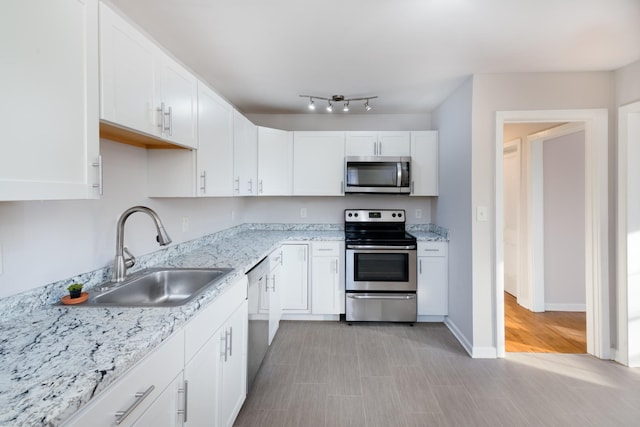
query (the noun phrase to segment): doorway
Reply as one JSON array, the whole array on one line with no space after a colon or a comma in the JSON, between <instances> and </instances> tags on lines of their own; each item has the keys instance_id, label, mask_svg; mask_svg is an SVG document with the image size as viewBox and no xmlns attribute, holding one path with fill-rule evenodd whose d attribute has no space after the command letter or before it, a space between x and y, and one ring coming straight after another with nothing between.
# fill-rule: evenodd
<instances>
[{"instance_id":1,"label":"doorway","mask_svg":"<svg viewBox=\"0 0 640 427\"><path fill-rule=\"evenodd\" d=\"M586 353L584 213L585 175L584 167L585 153L584 124L577 122L568 124L548 123L509 123L504 126L503 186L504 190L504 265L505 347L506 352Z\"/></svg>"},{"instance_id":2,"label":"doorway","mask_svg":"<svg viewBox=\"0 0 640 427\"><path fill-rule=\"evenodd\" d=\"M587 352L601 358L610 359L609 316L608 252L608 149L607 110L549 110L547 111L522 111L498 112L496 116L496 153L495 205L496 219L495 227L496 241L496 284L495 289L496 341L497 353L500 358L505 356L504 250L504 200L503 187L504 125L510 123L528 123L545 122L557 124L583 122L585 130L585 171L584 175L585 201L585 252L586 322ZM533 304L540 295L532 294L530 303Z\"/></svg>"}]
</instances>

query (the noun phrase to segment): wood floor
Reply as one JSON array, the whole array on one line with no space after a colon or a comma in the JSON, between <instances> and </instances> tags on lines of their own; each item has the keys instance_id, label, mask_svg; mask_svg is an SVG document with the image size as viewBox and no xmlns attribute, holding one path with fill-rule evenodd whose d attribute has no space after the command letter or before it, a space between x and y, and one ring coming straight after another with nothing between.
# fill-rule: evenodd
<instances>
[{"instance_id":1,"label":"wood floor","mask_svg":"<svg viewBox=\"0 0 640 427\"><path fill-rule=\"evenodd\" d=\"M565 353L576 354L586 353L586 316L584 312L550 312L534 313L517 304L515 297L505 291L505 352Z\"/></svg>"},{"instance_id":2,"label":"wood floor","mask_svg":"<svg viewBox=\"0 0 640 427\"><path fill-rule=\"evenodd\" d=\"M284 321L280 328L234 426L321 427L382 427L447 426L536 427L540 426L587 427L637 426L640 419L640 369L627 368L610 361L601 361L589 355L524 353L510 353L504 359L471 359L444 324L417 324L413 327L402 324L356 324L349 326L340 322L298 322Z\"/></svg>"}]
</instances>

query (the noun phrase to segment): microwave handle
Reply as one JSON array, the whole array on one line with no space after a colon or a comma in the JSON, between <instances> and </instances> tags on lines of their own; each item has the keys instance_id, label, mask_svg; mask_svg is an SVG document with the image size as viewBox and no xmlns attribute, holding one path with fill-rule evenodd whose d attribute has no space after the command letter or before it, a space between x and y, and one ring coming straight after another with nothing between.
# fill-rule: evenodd
<instances>
[{"instance_id":1,"label":"microwave handle","mask_svg":"<svg viewBox=\"0 0 640 427\"><path fill-rule=\"evenodd\" d=\"M403 163L399 162L397 164L397 187L401 187L402 183L402 164Z\"/></svg>"}]
</instances>

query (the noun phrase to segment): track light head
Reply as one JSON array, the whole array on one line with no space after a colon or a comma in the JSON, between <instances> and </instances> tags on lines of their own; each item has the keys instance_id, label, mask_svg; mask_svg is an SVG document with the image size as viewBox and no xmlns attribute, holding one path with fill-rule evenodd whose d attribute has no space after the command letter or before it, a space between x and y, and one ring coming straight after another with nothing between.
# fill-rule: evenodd
<instances>
[{"instance_id":1,"label":"track light head","mask_svg":"<svg viewBox=\"0 0 640 427\"><path fill-rule=\"evenodd\" d=\"M310 101L308 107L311 110L315 110L315 104L313 98L310 97Z\"/></svg>"},{"instance_id":2,"label":"track light head","mask_svg":"<svg viewBox=\"0 0 640 427\"><path fill-rule=\"evenodd\" d=\"M328 101L328 106L327 104L326 110L327 112L331 112L333 111L332 102L330 101Z\"/></svg>"},{"instance_id":3,"label":"track light head","mask_svg":"<svg viewBox=\"0 0 640 427\"><path fill-rule=\"evenodd\" d=\"M366 111L369 111L373 108L369 105L368 100L368 98L365 102L364 106Z\"/></svg>"},{"instance_id":4,"label":"track light head","mask_svg":"<svg viewBox=\"0 0 640 427\"><path fill-rule=\"evenodd\" d=\"M349 101L345 102L343 109L343 112L349 112L349 102L347 102Z\"/></svg>"}]
</instances>

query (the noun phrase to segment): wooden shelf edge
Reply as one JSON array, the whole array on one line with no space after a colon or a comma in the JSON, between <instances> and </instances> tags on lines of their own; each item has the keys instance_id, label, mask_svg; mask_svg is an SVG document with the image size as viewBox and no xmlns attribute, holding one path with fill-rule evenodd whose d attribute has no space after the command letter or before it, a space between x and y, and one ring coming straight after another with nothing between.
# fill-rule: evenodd
<instances>
[{"instance_id":1,"label":"wooden shelf edge","mask_svg":"<svg viewBox=\"0 0 640 427\"><path fill-rule=\"evenodd\" d=\"M108 139L117 142L138 147L149 149L172 149L191 150L188 148L182 147L159 139L152 136L140 133L112 124L112 123L100 121L100 138Z\"/></svg>"}]
</instances>

